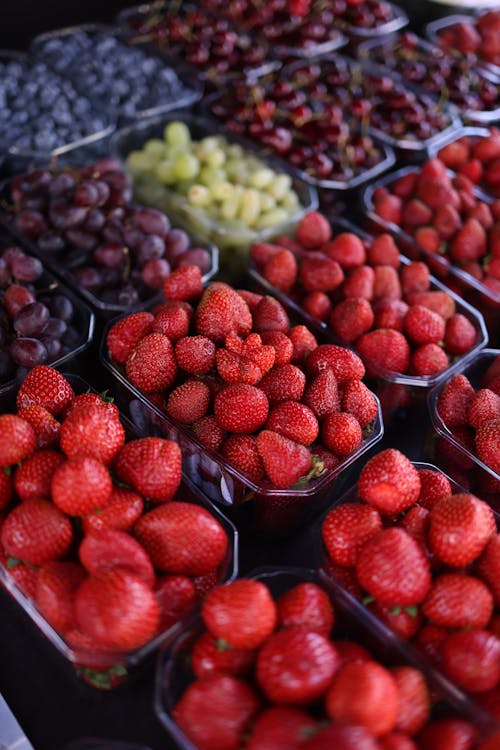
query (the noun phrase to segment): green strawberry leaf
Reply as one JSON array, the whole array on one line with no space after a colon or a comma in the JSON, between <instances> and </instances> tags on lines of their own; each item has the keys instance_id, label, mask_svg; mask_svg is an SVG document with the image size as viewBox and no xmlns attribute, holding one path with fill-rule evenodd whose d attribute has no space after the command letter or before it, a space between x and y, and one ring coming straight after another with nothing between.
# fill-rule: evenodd
<instances>
[{"instance_id":1,"label":"green strawberry leaf","mask_svg":"<svg viewBox=\"0 0 500 750\"><path fill-rule=\"evenodd\" d=\"M12 569L23 562L19 559L12 556L9 556L6 561L6 565L8 569Z\"/></svg>"},{"instance_id":2,"label":"green strawberry leaf","mask_svg":"<svg viewBox=\"0 0 500 750\"><path fill-rule=\"evenodd\" d=\"M10 466L6 466L2 467L4 472L7 476L11 476L12 472L12 467Z\"/></svg>"},{"instance_id":3,"label":"green strawberry leaf","mask_svg":"<svg viewBox=\"0 0 500 750\"><path fill-rule=\"evenodd\" d=\"M361 603L365 606L375 601L375 599L373 596L367 595L369 596L365 596L361 601Z\"/></svg>"},{"instance_id":4,"label":"green strawberry leaf","mask_svg":"<svg viewBox=\"0 0 500 750\"><path fill-rule=\"evenodd\" d=\"M216 644L217 650L222 652L231 649L232 647L225 639L221 638L217 638L216 640Z\"/></svg>"}]
</instances>

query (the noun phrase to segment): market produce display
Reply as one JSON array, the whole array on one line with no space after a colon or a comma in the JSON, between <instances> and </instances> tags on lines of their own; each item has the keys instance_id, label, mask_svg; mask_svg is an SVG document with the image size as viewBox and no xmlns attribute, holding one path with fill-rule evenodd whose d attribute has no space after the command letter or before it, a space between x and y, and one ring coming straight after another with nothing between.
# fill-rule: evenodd
<instances>
[{"instance_id":1,"label":"market produce display","mask_svg":"<svg viewBox=\"0 0 500 750\"><path fill-rule=\"evenodd\" d=\"M445 50L451 49L455 54L459 53L464 58L472 56L479 61L495 66L495 70L500 72L500 43L498 37L500 26L500 10L493 9L480 12L476 17L445 17L439 21L428 25L429 33L440 45Z\"/></svg>"},{"instance_id":2,"label":"market produce display","mask_svg":"<svg viewBox=\"0 0 500 750\"><path fill-rule=\"evenodd\" d=\"M437 156L448 168L466 176L476 185L482 188L495 198L500 198L500 130L496 127L492 127L487 130L470 132L466 129L465 134L455 139L437 151Z\"/></svg>"}]
</instances>

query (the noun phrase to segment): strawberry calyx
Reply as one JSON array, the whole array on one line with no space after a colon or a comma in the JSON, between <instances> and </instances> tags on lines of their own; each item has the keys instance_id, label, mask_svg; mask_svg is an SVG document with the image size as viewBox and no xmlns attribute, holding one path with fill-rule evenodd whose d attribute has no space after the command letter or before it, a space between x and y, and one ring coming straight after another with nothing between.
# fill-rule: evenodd
<instances>
[{"instance_id":1,"label":"strawberry calyx","mask_svg":"<svg viewBox=\"0 0 500 750\"><path fill-rule=\"evenodd\" d=\"M217 638L216 643L217 651L222 652L226 651L231 649L232 647L225 639L221 638Z\"/></svg>"},{"instance_id":2,"label":"strawberry calyx","mask_svg":"<svg viewBox=\"0 0 500 750\"><path fill-rule=\"evenodd\" d=\"M6 561L6 567L9 569L15 568L18 565L22 563L22 562L23 561L18 558L11 556L9 556Z\"/></svg>"},{"instance_id":3,"label":"strawberry calyx","mask_svg":"<svg viewBox=\"0 0 500 750\"><path fill-rule=\"evenodd\" d=\"M10 466L5 466L1 468L3 469L3 470L6 475L7 476L11 476L12 472L12 467Z\"/></svg>"},{"instance_id":4,"label":"strawberry calyx","mask_svg":"<svg viewBox=\"0 0 500 750\"><path fill-rule=\"evenodd\" d=\"M77 674L88 684L94 687L105 690L109 690L117 686L117 684L121 683L127 674L126 668L122 665L115 665L107 670L97 670L87 667L82 667L77 670Z\"/></svg>"},{"instance_id":5,"label":"strawberry calyx","mask_svg":"<svg viewBox=\"0 0 500 750\"><path fill-rule=\"evenodd\" d=\"M325 465L323 460L317 455L312 455L312 469L305 475L299 478L299 480L292 486L292 490L293 489L301 488L311 480L316 478L322 475L325 471Z\"/></svg>"},{"instance_id":6,"label":"strawberry calyx","mask_svg":"<svg viewBox=\"0 0 500 750\"><path fill-rule=\"evenodd\" d=\"M395 606L390 610L390 614L395 616L400 614L403 612L407 613L410 617L417 617L418 613L418 607L414 605L410 606Z\"/></svg>"}]
</instances>

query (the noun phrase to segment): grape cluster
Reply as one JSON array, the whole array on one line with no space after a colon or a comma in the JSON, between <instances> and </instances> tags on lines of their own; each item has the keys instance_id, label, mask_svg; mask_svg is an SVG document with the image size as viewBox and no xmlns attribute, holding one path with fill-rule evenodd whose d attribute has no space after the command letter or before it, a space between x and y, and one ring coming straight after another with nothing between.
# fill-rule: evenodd
<instances>
[{"instance_id":1,"label":"grape cluster","mask_svg":"<svg viewBox=\"0 0 500 750\"><path fill-rule=\"evenodd\" d=\"M0 57L0 148L5 150L14 145L18 151L30 151L47 153L105 129L109 123L98 106L85 95L78 92L70 80L53 71L42 61L4 58Z\"/></svg>"},{"instance_id":2,"label":"grape cluster","mask_svg":"<svg viewBox=\"0 0 500 750\"><path fill-rule=\"evenodd\" d=\"M129 46L114 35L104 31L80 31L41 39L35 50L36 56L56 71L71 78L79 91L91 91L111 108L117 110L121 118L132 119L143 111L163 105L173 105L187 97L191 98L193 92L184 86L175 71L158 58L147 54L141 49Z\"/></svg>"},{"instance_id":3,"label":"grape cluster","mask_svg":"<svg viewBox=\"0 0 500 750\"><path fill-rule=\"evenodd\" d=\"M0 384L16 377L21 377L27 368L52 362L69 353L77 345L81 338L81 331L77 331L77 325L74 305L67 295L61 292L52 278L48 279L40 260L28 254L18 246L9 246L0 251Z\"/></svg>"},{"instance_id":4,"label":"grape cluster","mask_svg":"<svg viewBox=\"0 0 500 750\"><path fill-rule=\"evenodd\" d=\"M35 170L14 178L10 186L11 209L9 215L12 228L24 238L36 242L38 249L51 265L64 269L80 287L90 295L92 300L119 308L129 306L149 298L160 288L172 269L187 263L196 263L205 274L211 266L212 259L208 249L191 247L190 237L183 230L171 227L168 217L160 211L133 205L131 181L118 160L109 157L81 168L65 168L50 170Z\"/></svg>"}]
</instances>

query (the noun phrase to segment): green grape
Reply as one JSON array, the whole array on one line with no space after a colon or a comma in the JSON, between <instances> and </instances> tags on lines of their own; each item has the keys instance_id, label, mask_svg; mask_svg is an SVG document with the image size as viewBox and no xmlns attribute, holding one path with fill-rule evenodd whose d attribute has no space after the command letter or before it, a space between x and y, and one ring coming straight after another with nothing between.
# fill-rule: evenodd
<instances>
[{"instance_id":1,"label":"green grape","mask_svg":"<svg viewBox=\"0 0 500 750\"><path fill-rule=\"evenodd\" d=\"M242 186L238 185L235 185L231 195L222 202L220 209L220 214L223 219L227 220L236 218L240 204L241 198L244 190Z\"/></svg>"},{"instance_id":2,"label":"green grape","mask_svg":"<svg viewBox=\"0 0 500 750\"><path fill-rule=\"evenodd\" d=\"M260 214L260 196L258 191L254 188L245 188L243 191L239 208L239 216L246 226L253 226L257 220Z\"/></svg>"},{"instance_id":3,"label":"green grape","mask_svg":"<svg viewBox=\"0 0 500 750\"><path fill-rule=\"evenodd\" d=\"M290 191L292 185L292 181L290 175L282 173L278 173L274 178L270 184L267 188L268 192L278 201L282 199L285 194Z\"/></svg>"},{"instance_id":4,"label":"green grape","mask_svg":"<svg viewBox=\"0 0 500 750\"><path fill-rule=\"evenodd\" d=\"M265 192L259 192L260 208L260 212L264 213L271 210L276 207L276 200L269 193Z\"/></svg>"},{"instance_id":5,"label":"green grape","mask_svg":"<svg viewBox=\"0 0 500 750\"><path fill-rule=\"evenodd\" d=\"M215 168L220 167L225 164L226 160L226 156L224 152L221 148L214 148L210 153L206 154L204 158L204 162L210 167L214 167Z\"/></svg>"},{"instance_id":6,"label":"green grape","mask_svg":"<svg viewBox=\"0 0 500 750\"><path fill-rule=\"evenodd\" d=\"M229 144L226 140L226 155L228 159L241 159L244 157L245 153L241 145L235 143Z\"/></svg>"},{"instance_id":7,"label":"green grape","mask_svg":"<svg viewBox=\"0 0 500 750\"><path fill-rule=\"evenodd\" d=\"M191 141L191 137L189 129L186 124L180 121L172 121L165 126L164 133L164 139L169 145L176 146L187 146Z\"/></svg>"},{"instance_id":8,"label":"green grape","mask_svg":"<svg viewBox=\"0 0 500 750\"><path fill-rule=\"evenodd\" d=\"M210 186L210 189L213 199L217 201L224 201L229 198L232 194L235 188L235 186L228 181L222 181L221 183L217 183Z\"/></svg>"},{"instance_id":9,"label":"green grape","mask_svg":"<svg viewBox=\"0 0 500 750\"><path fill-rule=\"evenodd\" d=\"M261 214L256 222L255 227L258 229L265 229L277 226L287 221L289 217L285 209L280 208L276 208L266 213Z\"/></svg>"},{"instance_id":10,"label":"green grape","mask_svg":"<svg viewBox=\"0 0 500 750\"><path fill-rule=\"evenodd\" d=\"M249 175L248 182L249 186L257 189L262 190L268 187L272 181L275 175L274 171L267 167L262 167L257 169Z\"/></svg>"},{"instance_id":11,"label":"green grape","mask_svg":"<svg viewBox=\"0 0 500 750\"><path fill-rule=\"evenodd\" d=\"M192 153L184 152L185 153L180 153L175 157L174 162L175 172L179 180L189 180L194 178L198 175L200 168L199 160Z\"/></svg>"},{"instance_id":12,"label":"green grape","mask_svg":"<svg viewBox=\"0 0 500 750\"><path fill-rule=\"evenodd\" d=\"M299 199L297 194L295 191L291 190L284 195L280 202L280 206L286 209L288 212L293 213L298 209L299 205Z\"/></svg>"},{"instance_id":13,"label":"green grape","mask_svg":"<svg viewBox=\"0 0 500 750\"><path fill-rule=\"evenodd\" d=\"M212 197L208 188L202 184L196 183L191 186L188 191L187 196L188 200L190 204L196 207L205 207L209 205L212 201Z\"/></svg>"},{"instance_id":14,"label":"green grape","mask_svg":"<svg viewBox=\"0 0 500 750\"><path fill-rule=\"evenodd\" d=\"M199 181L204 185L210 188L223 182L226 181L226 173L224 169L216 167L203 166L200 171L199 176Z\"/></svg>"},{"instance_id":15,"label":"green grape","mask_svg":"<svg viewBox=\"0 0 500 750\"><path fill-rule=\"evenodd\" d=\"M245 162L238 158L233 158L226 160L225 169L229 180L238 184L242 185L247 183L249 175Z\"/></svg>"},{"instance_id":16,"label":"green grape","mask_svg":"<svg viewBox=\"0 0 500 750\"><path fill-rule=\"evenodd\" d=\"M175 192L182 196L187 196L189 190L195 183L195 179L187 179L181 180L176 182L175 187Z\"/></svg>"},{"instance_id":17,"label":"green grape","mask_svg":"<svg viewBox=\"0 0 500 750\"><path fill-rule=\"evenodd\" d=\"M201 161L205 161L206 157L210 155L213 151L219 149L221 146L221 140L219 136L208 136L198 141L194 142L193 147L196 155Z\"/></svg>"},{"instance_id":18,"label":"green grape","mask_svg":"<svg viewBox=\"0 0 500 750\"><path fill-rule=\"evenodd\" d=\"M143 146L143 152L162 160L165 150L165 143L162 139L152 138L145 142Z\"/></svg>"},{"instance_id":19,"label":"green grape","mask_svg":"<svg viewBox=\"0 0 500 750\"><path fill-rule=\"evenodd\" d=\"M157 164L155 171L155 175L159 182L165 185L174 185L177 181L177 177L174 162L170 160L166 159Z\"/></svg>"},{"instance_id":20,"label":"green grape","mask_svg":"<svg viewBox=\"0 0 500 750\"><path fill-rule=\"evenodd\" d=\"M127 163L133 168L143 172L150 172L155 170L157 162L157 158L152 156L142 151L131 151L127 158Z\"/></svg>"}]
</instances>

